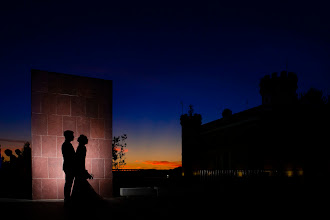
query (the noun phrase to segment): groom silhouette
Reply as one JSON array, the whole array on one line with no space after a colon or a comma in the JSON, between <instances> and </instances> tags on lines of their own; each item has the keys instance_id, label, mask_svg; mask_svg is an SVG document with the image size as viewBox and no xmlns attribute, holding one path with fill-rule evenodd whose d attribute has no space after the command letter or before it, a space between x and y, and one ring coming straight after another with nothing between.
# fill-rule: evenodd
<instances>
[{"instance_id":1,"label":"groom silhouette","mask_svg":"<svg viewBox=\"0 0 330 220\"><path fill-rule=\"evenodd\" d=\"M75 161L75 151L71 143L74 139L73 131L67 130L64 133L65 141L62 145L63 163L63 170L65 173L64 195L64 204L67 205L71 202L71 196L70 198L71 190L72 186L75 175L74 173Z\"/></svg>"}]
</instances>

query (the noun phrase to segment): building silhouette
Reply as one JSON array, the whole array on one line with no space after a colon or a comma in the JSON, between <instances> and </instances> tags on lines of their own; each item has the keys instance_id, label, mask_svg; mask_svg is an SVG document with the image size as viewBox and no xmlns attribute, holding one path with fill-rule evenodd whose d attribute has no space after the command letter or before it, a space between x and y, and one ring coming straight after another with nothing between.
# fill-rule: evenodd
<instances>
[{"instance_id":1,"label":"building silhouette","mask_svg":"<svg viewBox=\"0 0 330 220\"><path fill-rule=\"evenodd\" d=\"M329 142L328 135L330 130L329 104L319 103L298 98L296 91L298 80L296 74L283 71L279 76L275 73L267 75L260 80L260 93L262 100L262 105L233 114L228 108L222 112L221 118L202 125L202 115L193 113L192 106L188 114L181 115L182 135L182 167L184 176L188 178L207 176L234 176L238 177L257 176L272 176L301 177L305 179L326 178L329 173Z\"/></svg>"}]
</instances>

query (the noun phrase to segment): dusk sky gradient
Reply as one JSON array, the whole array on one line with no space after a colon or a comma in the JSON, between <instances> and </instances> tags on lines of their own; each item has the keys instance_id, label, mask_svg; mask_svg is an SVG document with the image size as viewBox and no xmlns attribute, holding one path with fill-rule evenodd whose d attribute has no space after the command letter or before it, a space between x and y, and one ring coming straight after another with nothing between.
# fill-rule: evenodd
<instances>
[{"instance_id":1,"label":"dusk sky gradient","mask_svg":"<svg viewBox=\"0 0 330 220\"><path fill-rule=\"evenodd\" d=\"M30 140L30 104L31 100L30 69L36 69L113 80L113 135L127 134L127 160L129 168L173 168L181 164L181 135L180 116L182 112L181 101L186 114L189 103L193 105L196 112L202 114L202 122L206 123L221 118L222 109L229 108L235 113L260 105L259 81L264 75L285 70L295 72L298 77L298 93L305 92L312 87L323 90L325 94L330 94L330 17L326 2L311 1L307 3L302 1L134 1L22 1L2 4L0 8L0 72L1 76L0 97L0 138Z\"/></svg>"}]
</instances>

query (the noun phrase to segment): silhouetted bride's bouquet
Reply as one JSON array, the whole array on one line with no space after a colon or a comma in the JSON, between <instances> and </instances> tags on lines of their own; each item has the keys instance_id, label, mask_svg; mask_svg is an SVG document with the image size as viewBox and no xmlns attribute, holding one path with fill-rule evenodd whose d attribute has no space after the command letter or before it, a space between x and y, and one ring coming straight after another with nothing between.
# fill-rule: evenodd
<instances>
[{"instance_id":1,"label":"silhouetted bride's bouquet","mask_svg":"<svg viewBox=\"0 0 330 220\"><path fill-rule=\"evenodd\" d=\"M93 179L93 174L89 174L87 170L86 169L83 175L84 179Z\"/></svg>"}]
</instances>

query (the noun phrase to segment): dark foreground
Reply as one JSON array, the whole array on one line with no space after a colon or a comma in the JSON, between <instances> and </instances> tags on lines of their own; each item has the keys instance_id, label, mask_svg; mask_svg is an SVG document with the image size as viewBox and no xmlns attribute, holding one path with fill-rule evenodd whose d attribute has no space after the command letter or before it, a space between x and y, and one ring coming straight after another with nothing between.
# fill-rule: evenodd
<instances>
[{"instance_id":1,"label":"dark foreground","mask_svg":"<svg viewBox=\"0 0 330 220\"><path fill-rule=\"evenodd\" d=\"M310 188L307 190L303 187L293 187L286 190L246 188L236 188L215 190L212 186L200 188L193 185L188 188L174 189L161 189L158 197L128 197L130 198L117 197L106 200L104 204L99 206L78 207L72 208L64 208L62 200L50 201L12 200L4 199L0 199L1 219L96 219L164 219L169 218L173 219L201 218L206 219L210 218L237 219L241 219L249 217L261 219L270 218L292 218L296 219L303 218L327 218L329 215L329 190L316 187Z\"/></svg>"}]
</instances>

